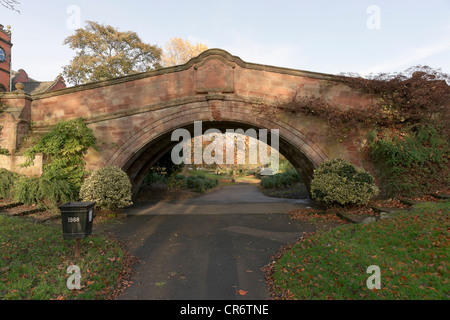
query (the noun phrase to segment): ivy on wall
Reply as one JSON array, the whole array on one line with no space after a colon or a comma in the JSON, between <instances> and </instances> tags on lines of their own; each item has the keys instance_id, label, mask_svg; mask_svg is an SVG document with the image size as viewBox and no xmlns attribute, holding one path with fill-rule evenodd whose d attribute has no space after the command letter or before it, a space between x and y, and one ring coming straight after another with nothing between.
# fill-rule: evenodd
<instances>
[{"instance_id":1,"label":"ivy on wall","mask_svg":"<svg viewBox=\"0 0 450 320\"><path fill-rule=\"evenodd\" d=\"M403 125L407 123L432 123L440 127L449 121L450 114L449 110L450 106L450 76L437 70L424 66L415 66L401 73L388 74L383 73L365 78L355 74L339 75L336 79L346 85L363 93L377 97L378 101L373 105L361 106L361 108L343 108L321 97L313 96L301 96L297 95L290 101L274 106L263 106L261 111L271 115L281 112L301 113L311 115L318 116L327 120L333 128L353 128L360 123L385 127Z\"/></svg>"},{"instance_id":2,"label":"ivy on wall","mask_svg":"<svg viewBox=\"0 0 450 320\"><path fill-rule=\"evenodd\" d=\"M378 166L379 175L383 181L385 195L393 197L404 196L412 196L430 192L442 191L446 189L450 183L448 160L450 157L450 145L448 137L442 136L433 126L425 125L412 125L398 130L390 129L378 130L374 130L368 133L369 154L372 160Z\"/></svg>"},{"instance_id":3,"label":"ivy on wall","mask_svg":"<svg viewBox=\"0 0 450 320\"><path fill-rule=\"evenodd\" d=\"M41 139L23 154L28 158L24 165L25 166L31 165L37 153L38 154L43 154L45 161L43 168L44 174L66 180L79 189L83 181L86 176L84 156L91 147L96 149L96 139L91 129L89 129L82 118L75 119L61 122L54 126L52 130L41 138Z\"/></svg>"},{"instance_id":4,"label":"ivy on wall","mask_svg":"<svg viewBox=\"0 0 450 320\"><path fill-rule=\"evenodd\" d=\"M401 73L388 74L384 73L364 78L354 74L342 74L336 78L342 83L362 93L377 97L377 103L359 108L343 108L321 97L311 96L296 96L290 101L272 107L264 106L261 111L271 116L281 112L288 112L316 116L326 120L330 126L330 130L341 140L347 136L358 138L362 141L367 138L367 153L370 159L377 167L379 176L383 182L384 195L400 197L422 193L443 191L448 184L448 164L450 140L450 85L450 76L438 70L425 66L415 66ZM358 133L359 124L371 129L367 137Z\"/></svg>"}]
</instances>

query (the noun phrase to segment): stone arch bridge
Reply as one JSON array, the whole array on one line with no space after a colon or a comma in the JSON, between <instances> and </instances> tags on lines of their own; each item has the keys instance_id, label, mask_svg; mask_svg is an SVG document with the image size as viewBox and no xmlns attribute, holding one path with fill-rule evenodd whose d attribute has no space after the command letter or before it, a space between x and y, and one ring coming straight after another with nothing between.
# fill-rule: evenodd
<instances>
[{"instance_id":1,"label":"stone arch bridge","mask_svg":"<svg viewBox=\"0 0 450 320\"><path fill-rule=\"evenodd\" d=\"M318 117L288 113L281 113L271 116L261 111L261 106L270 106L290 100L297 95L321 97L343 108L363 108L374 103L375 97L365 95L346 86L333 75L248 63L220 49L210 49L183 65L122 77L100 82L77 86L42 94L30 95L19 89L10 93L0 93L0 101L8 107L0 120L2 128L1 146L9 150L10 156L1 156L0 166L16 171L20 170L17 164L24 160L20 157L26 136L44 133L59 121L82 117L93 131L97 139L99 151L90 150L86 157L87 169L94 169L107 165L115 165L127 172L132 182L134 194L138 191L147 170L177 142L171 142L171 133L178 128L186 128L192 132L194 121L202 121L204 131L209 127L221 129L279 129L280 151L297 169L307 183L311 181L314 168L325 160L338 157L349 160L358 165L362 165L361 147L356 139L348 139L342 142L332 134L328 122ZM34 168L28 168L27 174L39 174L40 163L38 158Z\"/></svg>"}]
</instances>

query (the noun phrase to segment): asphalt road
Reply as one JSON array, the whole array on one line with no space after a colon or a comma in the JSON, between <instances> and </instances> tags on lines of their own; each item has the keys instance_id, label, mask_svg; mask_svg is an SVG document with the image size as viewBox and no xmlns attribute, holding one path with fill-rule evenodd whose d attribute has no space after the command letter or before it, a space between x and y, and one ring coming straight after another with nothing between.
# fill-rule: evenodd
<instances>
[{"instance_id":1,"label":"asphalt road","mask_svg":"<svg viewBox=\"0 0 450 320\"><path fill-rule=\"evenodd\" d=\"M265 197L253 184L223 187L216 191L197 198L185 200L142 204L136 205L126 210L128 215L127 221L111 230L120 239L125 241L130 252L142 261L135 266L135 271L132 277L133 284L118 298L128 300L254 300L263 300L269 297L264 275L261 269L282 246L300 237L306 232L315 231L315 226L290 219L286 214L288 210L312 205L308 200L298 200L278 199Z\"/></svg>"}]
</instances>

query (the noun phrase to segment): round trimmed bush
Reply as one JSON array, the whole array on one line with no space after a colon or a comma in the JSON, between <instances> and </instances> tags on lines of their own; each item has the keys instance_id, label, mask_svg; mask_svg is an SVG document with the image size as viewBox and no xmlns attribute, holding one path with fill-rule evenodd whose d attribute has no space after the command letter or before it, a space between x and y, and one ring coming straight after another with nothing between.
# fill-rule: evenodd
<instances>
[{"instance_id":1,"label":"round trimmed bush","mask_svg":"<svg viewBox=\"0 0 450 320\"><path fill-rule=\"evenodd\" d=\"M322 163L314 172L314 177L311 184L311 193L312 199L329 204L340 204L338 205L355 204L360 205L367 204L371 197L378 194L379 190L375 184L373 176L362 168L358 167L347 161L340 159L334 159Z\"/></svg>"},{"instance_id":2,"label":"round trimmed bush","mask_svg":"<svg viewBox=\"0 0 450 320\"><path fill-rule=\"evenodd\" d=\"M102 209L114 210L126 207L132 204L131 197L131 183L127 174L119 168L115 166L106 166L92 173L84 182L80 190L80 197L82 201L95 201L97 206Z\"/></svg>"}]
</instances>

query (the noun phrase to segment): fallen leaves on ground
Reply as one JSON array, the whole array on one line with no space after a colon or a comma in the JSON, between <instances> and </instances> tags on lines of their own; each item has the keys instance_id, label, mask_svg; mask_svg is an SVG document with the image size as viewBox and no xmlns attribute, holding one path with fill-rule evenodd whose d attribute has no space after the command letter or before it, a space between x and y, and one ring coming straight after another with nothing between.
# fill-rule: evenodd
<instances>
[{"instance_id":1,"label":"fallen leaves on ground","mask_svg":"<svg viewBox=\"0 0 450 320\"><path fill-rule=\"evenodd\" d=\"M441 200L429 195L423 195L425 196L415 197L411 198L412 201L423 202L438 202Z\"/></svg>"},{"instance_id":2,"label":"fallen leaves on ground","mask_svg":"<svg viewBox=\"0 0 450 320\"><path fill-rule=\"evenodd\" d=\"M407 209L409 206L403 203L396 199L387 199L385 200L374 200L370 201L368 206L374 207L385 208L392 208Z\"/></svg>"},{"instance_id":3,"label":"fallen leaves on ground","mask_svg":"<svg viewBox=\"0 0 450 320\"><path fill-rule=\"evenodd\" d=\"M435 299L448 298L448 267L446 249L449 245L448 228L450 216L447 202L436 203L432 202L420 204L411 208L410 212L384 222L361 226L353 225L338 228L330 233L318 232L305 235L295 243L287 245L270 258L270 263L262 269L271 295L271 299L278 300L303 299L307 298L328 299ZM366 290L366 265L377 264L383 271L382 290Z\"/></svg>"},{"instance_id":4,"label":"fallen leaves on ground","mask_svg":"<svg viewBox=\"0 0 450 320\"><path fill-rule=\"evenodd\" d=\"M343 224L348 223L339 217L333 212L323 211L315 209L309 208L302 208L300 209L292 210L288 212L290 218L306 222L315 223L336 223Z\"/></svg>"},{"instance_id":5,"label":"fallen leaves on ground","mask_svg":"<svg viewBox=\"0 0 450 320\"><path fill-rule=\"evenodd\" d=\"M133 284L133 281L130 281L131 276L134 272L133 266L141 261L129 252L125 252L125 256L122 260L122 271L119 276L117 280L117 286L111 291L105 292L105 295L107 295L107 299L111 300L115 300L119 296L129 287Z\"/></svg>"},{"instance_id":6,"label":"fallen leaves on ground","mask_svg":"<svg viewBox=\"0 0 450 320\"><path fill-rule=\"evenodd\" d=\"M335 223L344 224L348 222L341 219L336 213L370 216L378 215L378 213L373 210L372 207L387 208L395 208L404 209L409 208L409 206L398 201L400 200L388 199L386 200L373 200L364 206L351 206L341 207L335 206L324 209L308 208L303 208L290 211L289 212L290 217L297 220L314 223ZM425 196L423 201L427 201L428 197ZM428 196L432 199L434 197Z\"/></svg>"}]
</instances>

